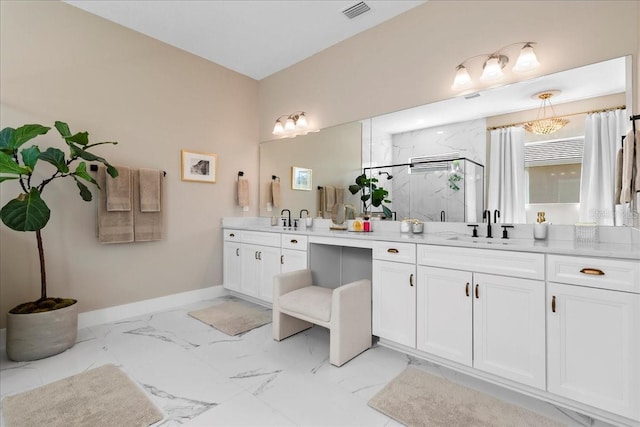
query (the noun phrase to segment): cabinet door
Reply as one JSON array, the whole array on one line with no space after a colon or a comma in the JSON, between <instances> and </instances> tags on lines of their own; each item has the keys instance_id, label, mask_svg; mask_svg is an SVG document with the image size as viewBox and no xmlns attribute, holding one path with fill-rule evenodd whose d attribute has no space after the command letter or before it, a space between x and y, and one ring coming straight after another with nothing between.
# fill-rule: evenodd
<instances>
[{"instance_id":1,"label":"cabinet door","mask_svg":"<svg viewBox=\"0 0 640 427\"><path fill-rule=\"evenodd\" d=\"M421 350L472 367L472 273L463 271L454 270L431 267L418 266L417 306L417 348Z\"/></svg>"},{"instance_id":2,"label":"cabinet door","mask_svg":"<svg viewBox=\"0 0 640 427\"><path fill-rule=\"evenodd\" d=\"M416 315L416 288L415 265L387 261L373 260L372 291L373 306L372 319L373 334L385 339L410 347L415 347Z\"/></svg>"},{"instance_id":3,"label":"cabinet door","mask_svg":"<svg viewBox=\"0 0 640 427\"><path fill-rule=\"evenodd\" d=\"M281 254L281 272L288 272L297 270L306 269L308 264L307 261L307 251L294 250L290 249L282 249Z\"/></svg>"},{"instance_id":4,"label":"cabinet door","mask_svg":"<svg viewBox=\"0 0 640 427\"><path fill-rule=\"evenodd\" d=\"M273 294L273 277L281 272L281 268L280 247L274 247L260 246L258 249L258 257L257 261L259 265L259 298L265 301L271 302Z\"/></svg>"},{"instance_id":5,"label":"cabinet door","mask_svg":"<svg viewBox=\"0 0 640 427\"><path fill-rule=\"evenodd\" d=\"M241 266L242 270L241 275L241 292L247 295L255 297L259 297L260 285L260 266L258 262L258 254L260 250L260 246L247 244L242 244L240 249L241 259Z\"/></svg>"},{"instance_id":6,"label":"cabinet door","mask_svg":"<svg viewBox=\"0 0 640 427\"><path fill-rule=\"evenodd\" d=\"M541 389L545 389L545 284L541 281L474 273L473 305L474 351L474 367L481 370Z\"/></svg>"},{"instance_id":7,"label":"cabinet door","mask_svg":"<svg viewBox=\"0 0 640 427\"><path fill-rule=\"evenodd\" d=\"M223 249L223 258L224 262L223 267L223 281L225 289L241 292L241 280L242 268L240 251L241 249L241 244L234 242L225 242Z\"/></svg>"},{"instance_id":8,"label":"cabinet door","mask_svg":"<svg viewBox=\"0 0 640 427\"><path fill-rule=\"evenodd\" d=\"M636 294L552 283L547 284L548 363L548 391L552 393L625 416L636 420L640 418L640 295Z\"/></svg>"}]
</instances>

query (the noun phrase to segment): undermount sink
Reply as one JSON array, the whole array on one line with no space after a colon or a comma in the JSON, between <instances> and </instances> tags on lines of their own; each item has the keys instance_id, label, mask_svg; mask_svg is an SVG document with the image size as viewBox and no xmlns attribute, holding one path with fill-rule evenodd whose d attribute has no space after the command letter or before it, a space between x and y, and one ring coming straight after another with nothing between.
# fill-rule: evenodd
<instances>
[{"instance_id":1,"label":"undermount sink","mask_svg":"<svg viewBox=\"0 0 640 427\"><path fill-rule=\"evenodd\" d=\"M534 246L534 240L530 239L516 238L511 238L505 239L498 237L493 238L477 237L458 235L446 239L468 243L490 244L498 246L503 245Z\"/></svg>"}]
</instances>

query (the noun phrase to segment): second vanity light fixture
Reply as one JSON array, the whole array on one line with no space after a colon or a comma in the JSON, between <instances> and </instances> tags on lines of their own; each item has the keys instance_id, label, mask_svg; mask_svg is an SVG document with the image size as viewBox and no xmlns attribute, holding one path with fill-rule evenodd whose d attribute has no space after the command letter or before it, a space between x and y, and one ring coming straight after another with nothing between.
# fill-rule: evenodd
<instances>
[{"instance_id":1,"label":"second vanity light fixture","mask_svg":"<svg viewBox=\"0 0 640 427\"><path fill-rule=\"evenodd\" d=\"M484 54L476 55L466 59L456 67L456 72L452 88L454 90L461 90L470 88L473 82L465 64L476 58L485 58L482 68L483 70L480 79L484 81L492 81L500 78L503 74L503 70L509 62L509 58L504 52L509 48L518 45L523 45L516 63L513 68L513 72L527 72L537 68L540 64L533 49L534 42L519 42L505 46L490 54Z\"/></svg>"},{"instance_id":2,"label":"second vanity light fixture","mask_svg":"<svg viewBox=\"0 0 640 427\"><path fill-rule=\"evenodd\" d=\"M288 115L281 115L276 121L272 132L274 135L285 136L295 136L306 132L308 124L306 116L304 111L299 111Z\"/></svg>"}]
</instances>

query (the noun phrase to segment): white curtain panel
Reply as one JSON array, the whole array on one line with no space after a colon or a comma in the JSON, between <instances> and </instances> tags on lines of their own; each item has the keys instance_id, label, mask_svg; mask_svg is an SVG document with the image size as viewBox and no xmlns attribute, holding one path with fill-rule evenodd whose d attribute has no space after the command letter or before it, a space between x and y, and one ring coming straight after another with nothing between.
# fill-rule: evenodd
<instances>
[{"instance_id":1,"label":"white curtain panel","mask_svg":"<svg viewBox=\"0 0 640 427\"><path fill-rule=\"evenodd\" d=\"M488 192L488 207L492 212L497 208L501 214L501 223L526 223L525 200L524 129L520 127L510 127L491 131L489 191Z\"/></svg>"},{"instance_id":2,"label":"white curtain panel","mask_svg":"<svg viewBox=\"0 0 640 427\"><path fill-rule=\"evenodd\" d=\"M590 114L585 119L585 133L580 192L580 209L579 222L592 222L602 225L614 225L615 221L615 162L617 150L622 146L621 139L628 124L626 119L626 110L616 110L606 112Z\"/></svg>"}]
</instances>

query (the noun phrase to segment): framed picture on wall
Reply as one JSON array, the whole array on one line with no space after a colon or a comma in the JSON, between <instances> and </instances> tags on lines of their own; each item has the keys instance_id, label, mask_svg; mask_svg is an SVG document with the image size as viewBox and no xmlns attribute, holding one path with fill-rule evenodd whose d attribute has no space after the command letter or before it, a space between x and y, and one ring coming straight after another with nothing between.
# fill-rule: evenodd
<instances>
[{"instance_id":1,"label":"framed picture on wall","mask_svg":"<svg viewBox=\"0 0 640 427\"><path fill-rule=\"evenodd\" d=\"M291 179L291 188L294 190L303 190L310 191L312 188L312 170L310 169L292 166Z\"/></svg>"},{"instance_id":2,"label":"framed picture on wall","mask_svg":"<svg viewBox=\"0 0 640 427\"><path fill-rule=\"evenodd\" d=\"M212 154L185 150L181 150L181 179L184 181L188 181L212 183L216 183L217 159L217 154Z\"/></svg>"}]
</instances>

